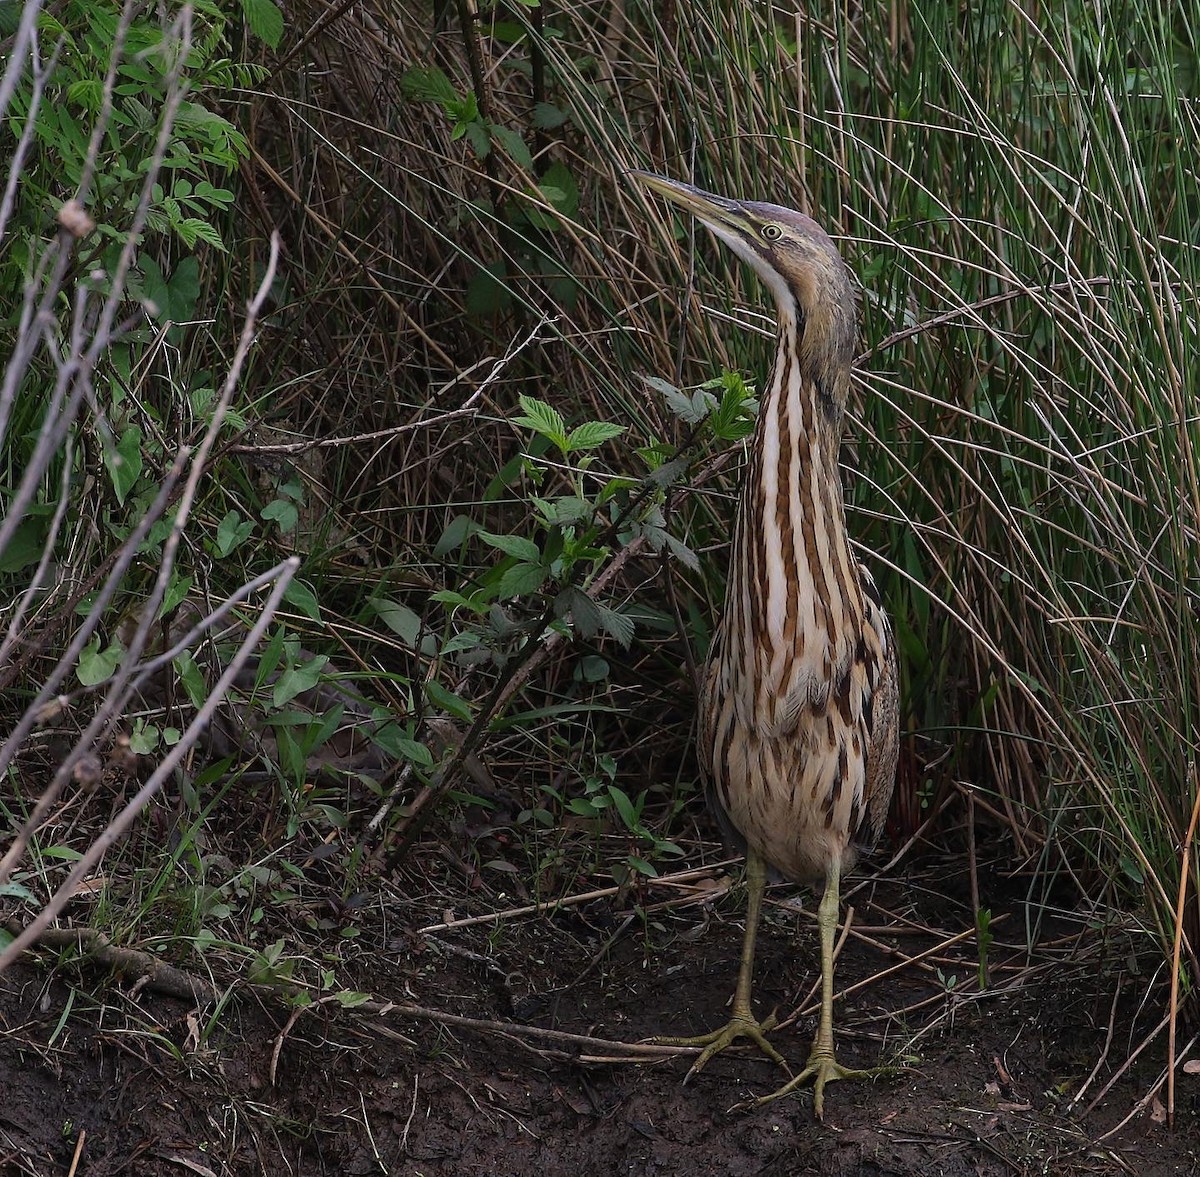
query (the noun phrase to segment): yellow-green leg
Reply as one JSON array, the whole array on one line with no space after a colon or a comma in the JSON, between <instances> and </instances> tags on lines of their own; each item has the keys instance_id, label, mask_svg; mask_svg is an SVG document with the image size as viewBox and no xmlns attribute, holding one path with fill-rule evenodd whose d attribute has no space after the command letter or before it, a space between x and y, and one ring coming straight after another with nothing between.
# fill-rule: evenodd
<instances>
[{"instance_id":1,"label":"yellow-green leg","mask_svg":"<svg viewBox=\"0 0 1200 1177\"><path fill-rule=\"evenodd\" d=\"M836 1060L834 1054L833 1023L834 942L839 920L839 864L835 860L828 869L825 890L818 909L822 973L822 994L820 1019L817 1034L804 1070L775 1092L754 1101L752 1106L758 1106L784 1096L811 1080L814 1092L814 1112L817 1119L823 1119L823 1093L827 1083L838 1079L858 1077L870 1077L886 1072L887 1068L875 1070L853 1070L842 1067Z\"/></svg>"},{"instance_id":2,"label":"yellow-green leg","mask_svg":"<svg viewBox=\"0 0 1200 1177\"><path fill-rule=\"evenodd\" d=\"M740 1038L748 1038L773 1061L788 1070L786 1061L764 1036L777 1021L773 1014L761 1023L754 1017L751 1006L752 977L757 933L766 881L766 869L763 861L754 851L748 851L746 868L748 891L746 926L743 941L738 979L730 1019L724 1027L710 1033L694 1037L662 1037L654 1039L657 1044L703 1046L703 1050L689 1071L685 1083L698 1072L717 1054Z\"/></svg>"}]
</instances>

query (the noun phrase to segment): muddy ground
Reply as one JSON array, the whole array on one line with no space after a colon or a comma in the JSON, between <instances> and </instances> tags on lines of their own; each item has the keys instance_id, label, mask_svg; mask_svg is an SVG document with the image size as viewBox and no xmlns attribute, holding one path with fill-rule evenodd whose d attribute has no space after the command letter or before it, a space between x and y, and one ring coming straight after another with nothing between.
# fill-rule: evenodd
<instances>
[{"instance_id":1,"label":"muddy ground","mask_svg":"<svg viewBox=\"0 0 1200 1177\"><path fill-rule=\"evenodd\" d=\"M0 1172L27 1174L409 1174L423 1177L743 1174L1052 1175L1135 1173L1142 1177L1200 1172L1200 1075L1180 1074L1174 1131L1159 1122L1166 1091L1114 1131L1157 1082L1167 1051L1162 1033L1090 1111L1084 1111L1162 1018L1164 992L1139 972L1137 942L1076 912L1038 907L1037 945L1024 949L1030 906L1012 881L981 897L994 905L987 988L980 993L973 922L944 862L930 860L855 891L855 927L838 960L839 1053L846 1064L897 1066L894 1076L831 1085L824 1124L815 1124L808 1092L751 1111L729 1109L776 1086L781 1075L762 1057L731 1050L685 1087L686 1058L625 1062L617 1046L503 1032L507 1024L628 1044L660 1032L699 1032L721 1023L736 975L743 897L735 868L629 895L606 896L547 915L515 916L431 932L420 929L479 911L510 912L520 904L492 887L486 896L434 855L328 923L342 959L337 982L408 1009L318 1007L301 1011L267 987L233 983L219 1009L203 1010L70 958L42 953L0 977ZM755 993L758 1009L802 1012L774 1038L789 1060L802 1063L814 1022L810 994L818 959L811 897L773 889L760 941ZM344 949L348 927L355 932L350 960ZM445 1015L494 1025L451 1023Z\"/></svg>"}]
</instances>

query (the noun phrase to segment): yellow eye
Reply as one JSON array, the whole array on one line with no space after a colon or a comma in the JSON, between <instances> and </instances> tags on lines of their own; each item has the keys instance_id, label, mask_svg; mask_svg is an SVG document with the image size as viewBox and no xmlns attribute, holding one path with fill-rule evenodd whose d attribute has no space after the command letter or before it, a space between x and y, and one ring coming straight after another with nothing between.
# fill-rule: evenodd
<instances>
[{"instance_id":1,"label":"yellow eye","mask_svg":"<svg viewBox=\"0 0 1200 1177\"><path fill-rule=\"evenodd\" d=\"M761 233L764 238L769 241L775 241L782 237L783 231L779 225L772 223L768 223L762 227Z\"/></svg>"}]
</instances>

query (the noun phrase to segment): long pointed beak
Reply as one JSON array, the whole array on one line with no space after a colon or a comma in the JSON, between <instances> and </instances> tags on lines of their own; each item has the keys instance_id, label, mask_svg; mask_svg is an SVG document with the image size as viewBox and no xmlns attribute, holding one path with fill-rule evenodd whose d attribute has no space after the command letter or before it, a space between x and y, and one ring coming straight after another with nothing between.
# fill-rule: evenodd
<instances>
[{"instance_id":1,"label":"long pointed beak","mask_svg":"<svg viewBox=\"0 0 1200 1177\"><path fill-rule=\"evenodd\" d=\"M692 185L670 179L656 174L638 170L630 170L627 175L714 228L737 232L745 232L744 217L737 202L702 190Z\"/></svg>"}]
</instances>

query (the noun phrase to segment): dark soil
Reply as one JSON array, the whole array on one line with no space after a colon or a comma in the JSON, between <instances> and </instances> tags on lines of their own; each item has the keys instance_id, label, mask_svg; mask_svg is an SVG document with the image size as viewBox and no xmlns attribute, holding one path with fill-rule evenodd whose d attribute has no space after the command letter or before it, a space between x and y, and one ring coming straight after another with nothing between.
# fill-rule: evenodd
<instances>
[{"instance_id":1,"label":"dark soil","mask_svg":"<svg viewBox=\"0 0 1200 1177\"><path fill-rule=\"evenodd\" d=\"M425 1177L635 1174L936 1174L990 1177L1011 1174L1190 1174L1198 1171L1200 1076L1180 1074L1174 1131L1155 1120L1166 1093L1107 1137L1158 1081L1167 1047L1162 1033L1089 1115L1080 1114L1163 1016L1161 994L1129 970L1128 943L1081 931L1082 921L1042 928L1039 948L1024 952L1025 910L1014 901L995 916L989 987L979 994L973 936L943 948L957 910L910 877L860 889L854 923L881 947L850 937L838 963L839 991L874 976L838 1003L839 1055L847 1065L899 1065L892 1077L836 1083L827 1089L825 1124L815 1123L808 1091L752 1111L730 1110L738 1101L774 1090L782 1076L767 1060L739 1049L719 1057L685 1087L686 1058L644 1063L590 1061L604 1050L441 1023L439 1013L557 1030L628 1043L653 1034L698 1032L721 1024L736 976L742 892L641 915L610 897L545 916L516 918L421 935L453 903L466 910L462 884L417 899L410 879L404 896L358 912L358 987L380 1000L424 1007L429 1017L328 1005L300 1012L265 987L236 986L218 1011L201 1010L46 954L0 977L0 1171L43 1175L67 1173L82 1135L80 1174L410 1174ZM818 963L811 901L802 913L771 904L761 932L755 994L759 1011L806 1009L774 1038L792 1062L803 1062L814 1021L807 998ZM933 949L924 964L876 976L897 962L896 950L908 956ZM647 888L642 907L697 891ZM1099 1073L1073 1113L1070 1103L1103 1055ZM497 912L516 905L492 896Z\"/></svg>"}]
</instances>

